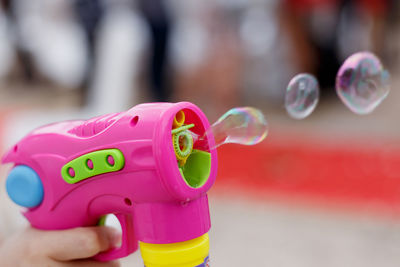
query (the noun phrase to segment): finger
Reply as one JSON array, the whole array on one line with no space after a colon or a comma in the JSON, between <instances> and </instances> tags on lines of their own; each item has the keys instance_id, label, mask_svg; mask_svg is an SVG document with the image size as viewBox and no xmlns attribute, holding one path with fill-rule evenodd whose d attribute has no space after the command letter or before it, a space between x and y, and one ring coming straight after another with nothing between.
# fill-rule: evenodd
<instances>
[{"instance_id":1,"label":"finger","mask_svg":"<svg viewBox=\"0 0 400 267\"><path fill-rule=\"evenodd\" d=\"M117 243L119 233L114 228L103 226L98 227L84 227L58 231L41 231L40 241L36 242L41 246L42 252L49 257L58 261L65 261L90 258L100 252L105 251L113 247Z\"/></svg>"},{"instance_id":2,"label":"finger","mask_svg":"<svg viewBox=\"0 0 400 267\"><path fill-rule=\"evenodd\" d=\"M119 267L121 266L119 262L118 261L102 262L95 261L91 260L79 260L81 261L64 262L60 262L55 266L60 267Z\"/></svg>"}]
</instances>

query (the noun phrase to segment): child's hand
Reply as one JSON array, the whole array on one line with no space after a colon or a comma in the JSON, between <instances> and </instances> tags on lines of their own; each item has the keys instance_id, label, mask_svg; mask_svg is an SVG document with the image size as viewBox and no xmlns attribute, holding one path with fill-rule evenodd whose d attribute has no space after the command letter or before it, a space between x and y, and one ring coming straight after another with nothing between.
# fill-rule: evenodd
<instances>
[{"instance_id":1,"label":"child's hand","mask_svg":"<svg viewBox=\"0 0 400 267\"><path fill-rule=\"evenodd\" d=\"M120 237L117 231L111 228L102 226L103 227L88 227L57 231L42 231L31 228L29 228L6 240L0 247L0 266L7 267L23 267L27 266L50 267L56 267L81 266L88 267L97 266L101 267L110 266L119 266L119 262L97 262L89 258L116 245L119 241Z\"/></svg>"}]
</instances>

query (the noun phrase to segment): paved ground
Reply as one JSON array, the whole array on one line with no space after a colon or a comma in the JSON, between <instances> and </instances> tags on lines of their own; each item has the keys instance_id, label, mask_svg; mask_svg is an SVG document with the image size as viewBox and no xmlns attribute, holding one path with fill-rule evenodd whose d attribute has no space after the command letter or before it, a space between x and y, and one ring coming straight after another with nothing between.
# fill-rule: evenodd
<instances>
[{"instance_id":1,"label":"paved ground","mask_svg":"<svg viewBox=\"0 0 400 267\"><path fill-rule=\"evenodd\" d=\"M292 209L279 205L256 203L230 198L212 200L213 229L211 233L213 262L217 266L305 266L309 267L328 266L354 267L379 266L399 266L400 260L400 225L396 222L388 220L380 220L358 216L344 215L319 211Z\"/></svg>"}]
</instances>

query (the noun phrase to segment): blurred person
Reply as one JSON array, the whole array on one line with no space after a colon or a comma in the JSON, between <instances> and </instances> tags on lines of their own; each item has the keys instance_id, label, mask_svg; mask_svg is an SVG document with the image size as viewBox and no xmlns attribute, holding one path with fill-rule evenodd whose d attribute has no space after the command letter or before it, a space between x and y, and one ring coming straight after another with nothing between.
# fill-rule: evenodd
<instances>
[{"instance_id":1,"label":"blurred person","mask_svg":"<svg viewBox=\"0 0 400 267\"><path fill-rule=\"evenodd\" d=\"M9 23L6 16L0 6L0 41L1 39L0 46L0 85L4 77L6 77L9 73L14 61L15 56L13 47L12 46L11 40L9 32Z\"/></svg>"},{"instance_id":2,"label":"blurred person","mask_svg":"<svg viewBox=\"0 0 400 267\"><path fill-rule=\"evenodd\" d=\"M0 5L3 10L6 20L7 32L7 36L9 40L13 43L16 51L16 57L20 67L22 71L22 78L27 82L33 82L35 78L35 73L32 56L30 52L21 44L21 31L18 19L17 18L16 10L15 1L11 0L1 0Z\"/></svg>"},{"instance_id":3,"label":"blurred person","mask_svg":"<svg viewBox=\"0 0 400 267\"><path fill-rule=\"evenodd\" d=\"M87 62L83 79L80 88L82 91L82 98L84 103L87 101L88 91L90 84L94 77L94 71L96 63L97 53L97 43L99 29L99 25L104 16L105 11L105 7L102 0L75 0L73 4L77 20L83 29L85 40L87 55Z\"/></svg>"},{"instance_id":4,"label":"blurred person","mask_svg":"<svg viewBox=\"0 0 400 267\"><path fill-rule=\"evenodd\" d=\"M223 114L228 109L237 105L239 101L241 74L243 60L240 45L235 29L235 17L234 13L227 12L220 6L214 2L194 1L172 1L174 14L174 25L172 45L173 63L176 68L176 96L177 100L184 100L189 99L201 106L206 108L211 116Z\"/></svg>"},{"instance_id":5,"label":"blurred person","mask_svg":"<svg viewBox=\"0 0 400 267\"><path fill-rule=\"evenodd\" d=\"M155 101L169 101L171 97L171 86L169 78L170 71L169 56L168 54L172 24L172 18L164 0L139 0L138 3L139 10L140 10L147 23L150 35L150 57L148 66L148 79L153 95L152 95Z\"/></svg>"},{"instance_id":6,"label":"blurred person","mask_svg":"<svg viewBox=\"0 0 400 267\"><path fill-rule=\"evenodd\" d=\"M17 59L21 64L23 71L22 75L26 83L49 81L58 88L67 89L74 88L81 78L82 68L84 57L81 52L79 28L77 28L71 18L69 11L69 2L65 0L52 1L48 0L34 0L30 1L18 0L6 0L2 2L6 13L8 24L8 37L12 46L12 50L16 50Z\"/></svg>"},{"instance_id":7,"label":"blurred person","mask_svg":"<svg viewBox=\"0 0 400 267\"><path fill-rule=\"evenodd\" d=\"M168 48L171 19L165 6L164 1L131 1L107 2L99 0L75 0L75 7L77 18L84 30L86 38L86 48L88 52L88 63L86 67L86 72L84 80L81 86L84 94L84 102L91 102L86 98L91 97L97 98L96 93L106 95L105 90L116 90L112 88L99 88L104 86L99 83L98 79L109 84L111 84L100 76L106 75L110 79L114 79L106 73L117 70L114 69L106 71L107 65L101 59L108 50L113 50L117 47L122 48L119 44L110 42L106 38L110 36L111 32L103 32L109 30L109 24L113 25L131 23L131 29L127 29L123 25L128 34L135 34L134 38L134 42L127 41L126 45L134 46L131 48L123 48L127 53L127 57L119 58L120 63L115 62L114 68L118 65L126 67L126 63L121 61L133 61L136 63L128 64L132 72L131 74L124 72L129 76L125 77L114 78L127 80L130 76L136 81L130 86L137 87L138 85L137 74L138 68L133 66L140 63L138 55L131 50L137 50L136 46L142 46L149 36L149 51L148 66L148 75L146 81L152 93L150 97L156 101L168 101L171 94L167 76L168 62ZM126 18L123 23L121 19L113 15L118 13L125 17L129 11L131 19ZM120 90L122 97L128 97L129 93L124 90ZM142 29L136 28L146 28L148 34L144 33ZM88 93L88 88L92 88L93 92ZM126 86L128 82L124 82L122 86ZM129 90L137 90L137 88L132 88ZM142 54L144 49L139 49ZM143 19L138 19L139 15ZM102 42L106 44L99 44Z\"/></svg>"},{"instance_id":8,"label":"blurred person","mask_svg":"<svg viewBox=\"0 0 400 267\"><path fill-rule=\"evenodd\" d=\"M308 72L316 74L318 80L322 89L328 89L334 87L335 77L338 70L343 60L352 53L362 50L371 50L381 55L382 49L379 41L383 39L379 37L382 33L381 22L388 11L390 0L324 0L320 1L308 0L283 0L281 4L280 14L283 27L288 34L291 40L292 58L299 72ZM322 96L324 96L328 90L322 90Z\"/></svg>"},{"instance_id":9,"label":"blurred person","mask_svg":"<svg viewBox=\"0 0 400 267\"><path fill-rule=\"evenodd\" d=\"M239 14L239 33L244 56L243 79L242 84L245 89L243 93L245 100L252 105L257 104L264 107L273 107L281 109L286 86L293 74L293 65L287 60L288 46L287 36L281 34L277 11L278 0L261 1L254 1L243 5L236 13Z\"/></svg>"},{"instance_id":10,"label":"blurred person","mask_svg":"<svg viewBox=\"0 0 400 267\"><path fill-rule=\"evenodd\" d=\"M106 9L106 13L102 21L101 29L98 35L96 57L96 63L93 70L93 78L90 82L86 106L94 114L101 114L120 111L129 108L136 103L141 102L139 93L143 86L141 76L143 69L142 65L148 42L148 33L144 19L136 9L126 3L118 4L112 3Z\"/></svg>"}]
</instances>

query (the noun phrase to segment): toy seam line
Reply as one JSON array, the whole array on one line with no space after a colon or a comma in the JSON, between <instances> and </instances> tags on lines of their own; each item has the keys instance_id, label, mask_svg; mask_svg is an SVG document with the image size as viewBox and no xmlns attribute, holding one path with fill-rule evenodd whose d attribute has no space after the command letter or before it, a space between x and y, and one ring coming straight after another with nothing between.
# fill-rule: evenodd
<instances>
[{"instance_id":1,"label":"toy seam line","mask_svg":"<svg viewBox=\"0 0 400 267\"><path fill-rule=\"evenodd\" d=\"M118 171L124 167L125 161L123 153L118 149L106 149L102 150L99 150L85 154L70 161L63 166L61 170L61 174L64 180L65 181L70 184L74 184L83 180L102 174ZM115 164L111 165L108 161L108 157L110 156L113 158ZM71 167L76 174L72 177L68 172ZM93 168L89 168L87 164L88 160L92 160Z\"/></svg>"}]
</instances>

